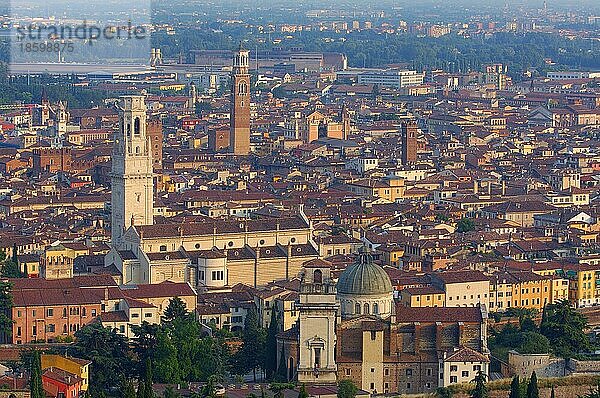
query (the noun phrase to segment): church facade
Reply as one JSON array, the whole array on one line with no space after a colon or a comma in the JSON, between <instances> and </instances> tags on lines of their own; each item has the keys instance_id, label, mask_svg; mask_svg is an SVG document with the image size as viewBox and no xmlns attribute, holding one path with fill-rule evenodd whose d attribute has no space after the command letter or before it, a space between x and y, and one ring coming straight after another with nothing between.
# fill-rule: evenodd
<instances>
[{"instance_id":1,"label":"church facade","mask_svg":"<svg viewBox=\"0 0 600 398\"><path fill-rule=\"evenodd\" d=\"M355 264L344 270L334 286L331 278L329 264L321 260L309 263L304 269L302 277L298 325L278 335L278 368L286 367L288 379L306 383L328 383L349 378L361 389L377 394L386 393L412 394L434 392L436 388L472 380L479 371L487 374L489 362L486 327L487 317L485 307L451 307L408 308L394 303L391 282L383 269L374 263L370 253L362 253Z\"/></svg>"}]
</instances>

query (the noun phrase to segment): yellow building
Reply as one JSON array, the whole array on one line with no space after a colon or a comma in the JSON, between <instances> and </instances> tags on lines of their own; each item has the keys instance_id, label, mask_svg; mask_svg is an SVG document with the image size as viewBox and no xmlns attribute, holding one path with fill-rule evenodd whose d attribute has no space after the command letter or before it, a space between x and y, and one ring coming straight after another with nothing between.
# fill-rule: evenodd
<instances>
[{"instance_id":1,"label":"yellow building","mask_svg":"<svg viewBox=\"0 0 600 398\"><path fill-rule=\"evenodd\" d=\"M382 253L381 258L383 265L391 266L397 268L399 268L402 264L402 258L405 253L404 247L396 244L382 244L376 249Z\"/></svg>"},{"instance_id":2,"label":"yellow building","mask_svg":"<svg viewBox=\"0 0 600 398\"><path fill-rule=\"evenodd\" d=\"M563 277L569 280L569 301L578 307L585 307L594 305L600 303L600 271L597 266L585 264L564 264L562 273Z\"/></svg>"},{"instance_id":3,"label":"yellow building","mask_svg":"<svg viewBox=\"0 0 600 398\"><path fill-rule=\"evenodd\" d=\"M71 243L61 243L47 247L40 260L40 274L43 278L50 279L54 279L73 278L73 262L77 257L89 254L89 248L80 242L73 242Z\"/></svg>"},{"instance_id":4,"label":"yellow building","mask_svg":"<svg viewBox=\"0 0 600 398\"><path fill-rule=\"evenodd\" d=\"M89 367L91 361L82 359L51 354L41 354L41 366L42 370L52 367L68 372L77 376L83 380L81 387L81 391L87 391L89 384Z\"/></svg>"},{"instance_id":5,"label":"yellow building","mask_svg":"<svg viewBox=\"0 0 600 398\"><path fill-rule=\"evenodd\" d=\"M373 179L366 179L358 180L348 183L348 189L352 192L362 196L380 198L394 203L396 200L404 197L404 193L406 189L404 182L404 179L397 177L391 177L389 178L385 178L381 180Z\"/></svg>"},{"instance_id":6,"label":"yellow building","mask_svg":"<svg viewBox=\"0 0 600 398\"><path fill-rule=\"evenodd\" d=\"M542 276L530 271L502 271L493 274L490 283L490 303L489 307L490 311L504 311L512 307L534 309L541 311L545 305L557 301L567 293L568 289L568 281L552 276Z\"/></svg>"},{"instance_id":7,"label":"yellow building","mask_svg":"<svg viewBox=\"0 0 600 398\"><path fill-rule=\"evenodd\" d=\"M439 288L433 287L417 287L415 288L406 288L399 291L398 294L399 302L403 305L407 307L445 307L445 292Z\"/></svg>"}]
</instances>

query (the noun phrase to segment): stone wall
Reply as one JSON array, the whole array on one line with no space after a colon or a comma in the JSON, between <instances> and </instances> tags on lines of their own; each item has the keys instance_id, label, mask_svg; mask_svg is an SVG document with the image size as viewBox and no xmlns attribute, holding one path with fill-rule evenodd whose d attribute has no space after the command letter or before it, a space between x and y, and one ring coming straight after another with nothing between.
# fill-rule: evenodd
<instances>
[{"instance_id":1,"label":"stone wall","mask_svg":"<svg viewBox=\"0 0 600 398\"><path fill-rule=\"evenodd\" d=\"M516 375L522 378L529 378L534 370L538 377L559 377L565 375L565 360L558 358L551 358L549 354L521 354L513 350L509 352L508 364L511 376Z\"/></svg>"},{"instance_id":2,"label":"stone wall","mask_svg":"<svg viewBox=\"0 0 600 398\"><path fill-rule=\"evenodd\" d=\"M567 366L568 370L575 374L581 374L600 373L600 361L581 361L574 359L569 359Z\"/></svg>"}]
</instances>

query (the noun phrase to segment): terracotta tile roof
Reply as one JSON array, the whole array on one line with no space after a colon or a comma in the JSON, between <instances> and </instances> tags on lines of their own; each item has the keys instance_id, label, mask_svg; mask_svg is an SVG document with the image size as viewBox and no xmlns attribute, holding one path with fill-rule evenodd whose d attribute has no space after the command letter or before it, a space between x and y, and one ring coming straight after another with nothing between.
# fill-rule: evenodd
<instances>
[{"instance_id":1,"label":"terracotta tile roof","mask_svg":"<svg viewBox=\"0 0 600 398\"><path fill-rule=\"evenodd\" d=\"M446 362L489 362L488 357L468 347L462 346L457 350L453 350L447 353Z\"/></svg>"},{"instance_id":2,"label":"terracotta tile roof","mask_svg":"<svg viewBox=\"0 0 600 398\"><path fill-rule=\"evenodd\" d=\"M70 289L53 289L33 290L29 289L23 290L13 290L12 294L15 307L44 306L59 305L67 305L100 304L100 299L93 291L81 288L72 288Z\"/></svg>"},{"instance_id":3,"label":"terracotta tile roof","mask_svg":"<svg viewBox=\"0 0 600 398\"><path fill-rule=\"evenodd\" d=\"M397 303L396 308L396 318L398 323L427 322L433 323L436 322L482 322L483 320L482 313L480 307L435 307L413 308L405 307Z\"/></svg>"},{"instance_id":4,"label":"terracotta tile roof","mask_svg":"<svg viewBox=\"0 0 600 398\"><path fill-rule=\"evenodd\" d=\"M112 311L110 312L104 312L100 314L100 321L103 322L129 322L129 319L127 315L124 311Z\"/></svg>"},{"instance_id":5,"label":"terracotta tile roof","mask_svg":"<svg viewBox=\"0 0 600 398\"><path fill-rule=\"evenodd\" d=\"M489 281L489 277L484 274L480 271L470 270L465 271L460 271L438 272L432 274L432 276L441 280L444 284L457 283L473 282L484 281Z\"/></svg>"},{"instance_id":6,"label":"terracotta tile roof","mask_svg":"<svg viewBox=\"0 0 600 398\"><path fill-rule=\"evenodd\" d=\"M234 220L206 222L200 223L168 224L160 224L141 226L134 226L142 238L176 237L177 236L198 236L218 234L237 233L267 231L305 229L309 227L307 223L299 216L295 217L272 219L250 220L242 220L238 221Z\"/></svg>"},{"instance_id":7,"label":"terracotta tile roof","mask_svg":"<svg viewBox=\"0 0 600 398\"><path fill-rule=\"evenodd\" d=\"M136 285L135 287L123 289L123 293L130 298L139 299L159 297L169 297L196 296L196 293L188 283L179 283L167 281L158 284L152 284Z\"/></svg>"}]
</instances>

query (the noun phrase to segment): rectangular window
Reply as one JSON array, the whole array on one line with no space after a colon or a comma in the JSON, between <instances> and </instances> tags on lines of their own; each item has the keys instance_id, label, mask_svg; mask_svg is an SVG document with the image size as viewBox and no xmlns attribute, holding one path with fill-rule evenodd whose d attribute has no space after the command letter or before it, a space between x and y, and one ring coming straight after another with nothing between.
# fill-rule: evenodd
<instances>
[{"instance_id":1,"label":"rectangular window","mask_svg":"<svg viewBox=\"0 0 600 398\"><path fill-rule=\"evenodd\" d=\"M52 317L53 315L53 308L48 308L46 312L47 312L47 317Z\"/></svg>"},{"instance_id":2,"label":"rectangular window","mask_svg":"<svg viewBox=\"0 0 600 398\"><path fill-rule=\"evenodd\" d=\"M54 333L55 331L55 326L54 324L51 324L47 325L47 331L51 333Z\"/></svg>"},{"instance_id":3,"label":"rectangular window","mask_svg":"<svg viewBox=\"0 0 600 398\"><path fill-rule=\"evenodd\" d=\"M351 369L347 368L345 370L345 374L346 376L350 376L351 374Z\"/></svg>"},{"instance_id":4,"label":"rectangular window","mask_svg":"<svg viewBox=\"0 0 600 398\"><path fill-rule=\"evenodd\" d=\"M314 362L314 366L315 368L319 368L321 363L321 348L319 347L315 347L314 350L315 358Z\"/></svg>"},{"instance_id":5,"label":"rectangular window","mask_svg":"<svg viewBox=\"0 0 600 398\"><path fill-rule=\"evenodd\" d=\"M149 313L145 313L144 316L146 318L152 317L152 313L148 312Z\"/></svg>"},{"instance_id":6,"label":"rectangular window","mask_svg":"<svg viewBox=\"0 0 600 398\"><path fill-rule=\"evenodd\" d=\"M385 376L389 376L389 369L387 368L384 369L384 374Z\"/></svg>"},{"instance_id":7,"label":"rectangular window","mask_svg":"<svg viewBox=\"0 0 600 398\"><path fill-rule=\"evenodd\" d=\"M450 376L450 383L457 383L457 376Z\"/></svg>"},{"instance_id":8,"label":"rectangular window","mask_svg":"<svg viewBox=\"0 0 600 398\"><path fill-rule=\"evenodd\" d=\"M467 377L469 376L469 372L467 371L462 371L462 372L461 376L463 377Z\"/></svg>"},{"instance_id":9,"label":"rectangular window","mask_svg":"<svg viewBox=\"0 0 600 398\"><path fill-rule=\"evenodd\" d=\"M132 316L130 317L135 318L139 318L139 314L135 313L134 313L130 315Z\"/></svg>"},{"instance_id":10,"label":"rectangular window","mask_svg":"<svg viewBox=\"0 0 600 398\"><path fill-rule=\"evenodd\" d=\"M453 372L457 371L458 369L457 365L451 365L450 367L450 371Z\"/></svg>"}]
</instances>

